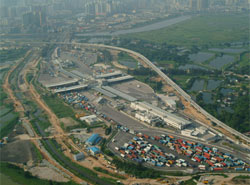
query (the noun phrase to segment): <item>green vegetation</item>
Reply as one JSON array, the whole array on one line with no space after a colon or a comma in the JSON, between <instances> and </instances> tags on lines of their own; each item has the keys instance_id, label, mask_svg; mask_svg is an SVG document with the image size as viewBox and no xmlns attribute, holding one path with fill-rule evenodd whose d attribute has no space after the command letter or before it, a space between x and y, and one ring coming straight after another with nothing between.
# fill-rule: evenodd
<instances>
[{"instance_id":1,"label":"green vegetation","mask_svg":"<svg viewBox=\"0 0 250 185\"><path fill-rule=\"evenodd\" d=\"M18 122L19 118L19 114L14 112L14 108L12 103L5 103L5 101L8 97L8 96L4 91L2 87L3 83L4 83L3 80L5 78L1 78L0 83L1 88L0 89L0 101L1 113L3 113L0 117L1 122L0 127L0 138L2 138L6 136L13 130L15 126ZM3 70L5 71L1 71L0 74L4 77L7 70Z\"/></svg>"},{"instance_id":2,"label":"green vegetation","mask_svg":"<svg viewBox=\"0 0 250 185\"><path fill-rule=\"evenodd\" d=\"M194 182L193 178L190 179L185 181L183 181L179 184L181 185L194 185L198 184Z\"/></svg>"},{"instance_id":3,"label":"green vegetation","mask_svg":"<svg viewBox=\"0 0 250 185\"><path fill-rule=\"evenodd\" d=\"M114 177L121 179L126 179L124 176L117 174L112 173L107 170L100 167L94 167L94 171L95 170L102 173L107 174Z\"/></svg>"},{"instance_id":4,"label":"green vegetation","mask_svg":"<svg viewBox=\"0 0 250 185\"><path fill-rule=\"evenodd\" d=\"M245 75L250 75L250 65L249 60L250 56L250 52L248 51L249 52L244 52L241 54L240 55L240 59L238 63L232 70L236 73L244 75L247 74Z\"/></svg>"},{"instance_id":5,"label":"green vegetation","mask_svg":"<svg viewBox=\"0 0 250 185\"><path fill-rule=\"evenodd\" d=\"M112 129L112 127L110 126L106 128L105 131L105 135L109 135L111 133Z\"/></svg>"},{"instance_id":6,"label":"green vegetation","mask_svg":"<svg viewBox=\"0 0 250 185\"><path fill-rule=\"evenodd\" d=\"M42 142L46 149L52 156L55 159L64 167L67 169L68 169L73 173L81 178L91 182L95 182L100 180L100 177L99 179L98 174L91 170L75 163L69 158L65 156L61 150L61 146L54 140L42 140ZM110 179L106 178L108 179L102 179L104 184L107 183L111 184L115 184L113 180L114 179Z\"/></svg>"},{"instance_id":7,"label":"green vegetation","mask_svg":"<svg viewBox=\"0 0 250 185\"><path fill-rule=\"evenodd\" d=\"M137 62L135 59L125 52L120 52L118 55L118 62L124 61L131 62Z\"/></svg>"},{"instance_id":8,"label":"green vegetation","mask_svg":"<svg viewBox=\"0 0 250 185\"><path fill-rule=\"evenodd\" d=\"M74 117L74 112L71 107L68 106L64 104L64 102L58 97L54 94L49 94L51 95L46 95L42 96L43 99L50 108L56 115L58 118L69 117Z\"/></svg>"},{"instance_id":9,"label":"green vegetation","mask_svg":"<svg viewBox=\"0 0 250 185\"><path fill-rule=\"evenodd\" d=\"M231 180L241 180L250 179L250 176L244 175L238 175L240 176L236 176Z\"/></svg>"},{"instance_id":10,"label":"green vegetation","mask_svg":"<svg viewBox=\"0 0 250 185\"><path fill-rule=\"evenodd\" d=\"M0 172L5 175L11 178L11 180L19 184L32 185L70 185L75 185L77 184L71 181L66 183L53 182L55 181L53 181L43 180L33 176L28 172L14 165L8 163L2 162L0 164ZM5 184L1 179L1 183Z\"/></svg>"},{"instance_id":11,"label":"green vegetation","mask_svg":"<svg viewBox=\"0 0 250 185\"><path fill-rule=\"evenodd\" d=\"M250 126L250 116L249 112L250 112L249 106L250 104L250 100L249 95L245 95L238 97L238 98L233 106L234 113L233 114L225 111L223 111L219 114L217 111L217 105L215 104L207 104L201 103L201 106L205 108L206 110L219 119L224 122L231 127L243 133L248 132L250 131L249 124Z\"/></svg>"},{"instance_id":12,"label":"green vegetation","mask_svg":"<svg viewBox=\"0 0 250 185\"><path fill-rule=\"evenodd\" d=\"M142 164L136 164L129 162L122 161L116 157L114 157L112 161L112 163L116 165L116 166L119 170L123 170L127 173L135 176L139 178L158 178L165 174L164 172L158 171L142 166Z\"/></svg>"},{"instance_id":13,"label":"green vegetation","mask_svg":"<svg viewBox=\"0 0 250 185\"><path fill-rule=\"evenodd\" d=\"M2 138L8 135L14 128L17 123L18 123L19 117L18 113L14 113L14 117L13 115L10 120L6 121L3 121L2 125L3 123L3 125L0 130L0 137Z\"/></svg>"},{"instance_id":14,"label":"green vegetation","mask_svg":"<svg viewBox=\"0 0 250 185\"><path fill-rule=\"evenodd\" d=\"M248 31L249 27L249 19L248 14L214 14L212 15L204 15L196 16L182 23L169 27L153 31L129 34L123 37L137 38L150 41L160 43L164 43L166 42L170 44L179 45L183 46L184 45L190 46L193 45L213 45L218 44L223 42L244 41L248 41L249 39Z\"/></svg>"},{"instance_id":15,"label":"green vegetation","mask_svg":"<svg viewBox=\"0 0 250 185\"><path fill-rule=\"evenodd\" d=\"M3 62L16 60L21 57L27 52L27 48L21 48L19 49L12 49L4 50L0 50L0 62L3 63Z\"/></svg>"}]
</instances>

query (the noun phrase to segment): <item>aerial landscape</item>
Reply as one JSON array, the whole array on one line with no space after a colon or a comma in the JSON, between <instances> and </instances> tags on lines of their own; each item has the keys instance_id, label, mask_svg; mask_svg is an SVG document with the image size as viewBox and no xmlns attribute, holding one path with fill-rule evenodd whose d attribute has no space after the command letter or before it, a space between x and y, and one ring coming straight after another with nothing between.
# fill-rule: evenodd
<instances>
[{"instance_id":1,"label":"aerial landscape","mask_svg":"<svg viewBox=\"0 0 250 185\"><path fill-rule=\"evenodd\" d=\"M229 185L250 184L250 66L250 16L249 0L0 0L0 180L0 185L68 185L87 184L110 185L114 184L139 185L179 184L184 185Z\"/></svg>"}]
</instances>

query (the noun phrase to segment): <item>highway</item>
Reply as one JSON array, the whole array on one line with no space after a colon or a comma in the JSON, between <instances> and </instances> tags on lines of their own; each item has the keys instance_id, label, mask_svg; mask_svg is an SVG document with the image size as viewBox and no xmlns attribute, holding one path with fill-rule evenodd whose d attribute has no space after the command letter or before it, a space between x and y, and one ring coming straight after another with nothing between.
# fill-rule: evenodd
<instances>
[{"instance_id":1,"label":"highway","mask_svg":"<svg viewBox=\"0 0 250 185\"><path fill-rule=\"evenodd\" d=\"M205 116L210 120L234 135L247 142L247 144L250 144L250 138L235 130L219 120L210 114L201 107L183 90L165 74L147 58L141 54L137 52L127 49L114 46L112 46L101 44L78 43L74 42L68 43L69 42L32 42L32 44L39 44L43 43L45 44L74 45L92 47L111 49L121 51L129 53L141 59L142 60L153 70L161 77L171 86L188 102L201 113ZM211 130L211 126L201 123L204 126L210 129ZM213 129L212 130L215 132L220 135L221 135L221 133ZM225 137L228 139L234 142L236 141L228 137ZM248 148L250 148L249 145Z\"/></svg>"}]
</instances>

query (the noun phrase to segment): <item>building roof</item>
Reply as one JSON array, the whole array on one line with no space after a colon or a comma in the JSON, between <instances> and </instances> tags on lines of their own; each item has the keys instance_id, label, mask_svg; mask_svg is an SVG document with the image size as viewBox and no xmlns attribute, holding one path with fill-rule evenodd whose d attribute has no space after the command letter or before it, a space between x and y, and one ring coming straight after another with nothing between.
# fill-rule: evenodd
<instances>
[{"instance_id":1,"label":"building roof","mask_svg":"<svg viewBox=\"0 0 250 185\"><path fill-rule=\"evenodd\" d=\"M74 158L84 157L84 156L83 152L81 152L80 153L73 155L76 157Z\"/></svg>"},{"instance_id":2,"label":"building roof","mask_svg":"<svg viewBox=\"0 0 250 185\"><path fill-rule=\"evenodd\" d=\"M47 88L57 87L60 86L67 85L78 82L78 79L71 79L73 80L69 80L56 83L48 84L44 86Z\"/></svg>"},{"instance_id":3,"label":"building roof","mask_svg":"<svg viewBox=\"0 0 250 185\"><path fill-rule=\"evenodd\" d=\"M94 87L93 89L101 93L106 96L111 97L109 98L113 98L118 97L116 95L110 92L98 87Z\"/></svg>"},{"instance_id":4,"label":"building roof","mask_svg":"<svg viewBox=\"0 0 250 185\"><path fill-rule=\"evenodd\" d=\"M98 152L100 152L100 149L98 147L92 146L94 147L88 147L88 149L95 153Z\"/></svg>"},{"instance_id":5,"label":"building roof","mask_svg":"<svg viewBox=\"0 0 250 185\"><path fill-rule=\"evenodd\" d=\"M82 89L87 87L89 86L85 84L82 84L78 85L67 87L54 90L55 93L59 93L64 92L75 90Z\"/></svg>"},{"instance_id":6,"label":"building roof","mask_svg":"<svg viewBox=\"0 0 250 185\"><path fill-rule=\"evenodd\" d=\"M114 94L124 99L132 102L137 100L137 99L124 93L113 88L109 86L102 86L102 88L108 91L109 91Z\"/></svg>"},{"instance_id":7,"label":"building roof","mask_svg":"<svg viewBox=\"0 0 250 185\"><path fill-rule=\"evenodd\" d=\"M99 134L93 134L87 139L86 143L95 144L95 143L99 138L100 137Z\"/></svg>"},{"instance_id":8,"label":"building roof","mask_svg":"<svg viewBox=\"0 0 250 185\"><path fill-rule=\"evenodd\" d=\"M127 76L124 76L116 78L108 79L107 81L108 83L112 83L126 80L133 79L134 77L130 75L125 75Z\"/></svg>"},{"instance_id":9,"label":"building roof","mask_svg":"<svg viewBox=\"0 0 250 185\"><path fill-rule=\"evenodd\" d=\"M109 78L109 77L122 75L123 74L119 71L115 71L117 72L108 73L106 74L96 75L96 78Z\"/></svg>"},{"instance_id":10,"label":"building roof","mask_svg":"<svg viewBox=\"0 0 250 185\"><path fill-rule=\"evenodd\" d=\"M97 118L97 116L93 114L94 115L83 116L85 117L80 117L81 120L90 119Z\"/></svg>"},{"instance_id":11,"label":"building roof","mask_svg":"<svg viewBox=\"0 0 250 185\"><path fill-rule=\"evenodd\" d=\"M146 109L151 110L151 112L158 115L162 117L166 117L166 118L171 120L179 124L183 125L190 124L191 122L185 119L174 114L168 112L160 108L146 102L136 102L136 104L138 104Z\"/></svg>"}]
</instances>

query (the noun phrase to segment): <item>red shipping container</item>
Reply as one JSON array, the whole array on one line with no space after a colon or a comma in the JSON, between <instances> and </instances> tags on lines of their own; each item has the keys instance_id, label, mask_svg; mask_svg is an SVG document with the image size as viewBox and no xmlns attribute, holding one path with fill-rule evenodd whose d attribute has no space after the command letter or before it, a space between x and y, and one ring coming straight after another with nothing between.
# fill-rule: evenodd
<instances>
[{"instance_id":1,"label":"red shipping container","mask_svg":"<svg viewBox=\"0 0 250 185\"><path fill-rule=\"evenodd\" d=\"M194 157L195 160L196 158L196 161L200 163L201 161L198 157Z\"/></svg>"},{"instance_id":2,"label":"red shipping container","mask_svg":"<svg viewBox=\"0 0 250 185\"><path fill-rule=\"evenodd\" d=\"M213 168L213 171L218 171L223 170L223 168Z\"/></svg>"},{"instance_id":3,"label":"red shipping container","mask_svg":"<svg viewBox=\"0 0 250 185\"><path fill-rule=\"evenodd\" d=\"M211 161L207 160L206 159L206 163L210 165L210 166L214 166L214 165Z\"/></svg>"}]
</instances>

